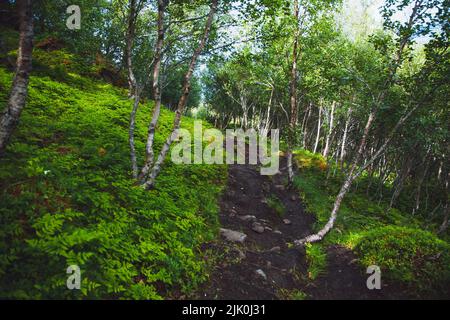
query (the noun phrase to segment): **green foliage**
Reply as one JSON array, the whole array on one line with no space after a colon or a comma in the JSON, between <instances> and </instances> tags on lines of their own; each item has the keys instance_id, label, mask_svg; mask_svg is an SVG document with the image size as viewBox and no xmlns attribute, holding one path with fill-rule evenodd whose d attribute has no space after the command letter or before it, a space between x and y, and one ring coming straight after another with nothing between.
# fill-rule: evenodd
<instances>
[{"instance_id":1,"label":"green foliage","mask_svg":"<svg viewBox=\"0 0 450 320\"><path fill-rule=\"evenodd\" d=\"M304 149L299 149L301 150L297 150L294 152L294 156L295 164L300 168L305 169L310 168L314 168L322 171L327 169L327 163L325 158L320 154L314 154L314 153Z\"/></svg>"},{"instance_id":2,"label":"green foliage","mask_svg":"<svg viewBox=\"0 0 450 320\"><path fill-rule=\"evenodd\" d=\"M18 41L18 32L11 29L0 26L0 43L2 44L2 48L0 48L0 57L3 58L7 55L5 54L11 50L16 49L17 49Z\"/></svg>"},{"instance_id":3,"label":"green foliage","mask_svg":"<svg viewBox=\"0 0 450 320\"><path fill-rule=\"evenodd\" d=\"M268 198L267 199L267 205L271 208L281 217L285 214L286 209L280 199L273 195L272 195Z\"/></svg>"},{"instance_id":4,"label":"green foliage","mask_svg":"<svg viewBox=\"0 0 450 320\"><path fill-rule=\"evenodd\" d=\"M319 276L325 272L327 261L327 256L325 251L322 245L318 244L312 244L310 243L306 245L306 257L308 264L308 275L309 279L314 280Z\"/></svg>"},{"instance_id":5,"label":"green foliage","mask_svg":"<svg viewBox=\"0 0 450 320\"><path fill-rule=\"evenodd\" d=\"M420 222L395 209L391 209L388 213L388 207L386 203L378 203L369 199L365 193L355 191L347 194L342 203L334 228L325 239L326 242L333 243L338 243L351 248L361 232L385 225L390 224L403 225L413 227L421 227ZM314 213L317 219L315 226L315 230L319 230L328 220L334 201L336 195L339 191L343 178L339 173L334 177L326 178L326 172L312 168L302 170L299 176L294 179L294 184L299 190L309 212Z\"/></svg>"},{"instance_id":6,"label":"green foliage","mask_svg":"<svg viewBox=\"0 0 450 320\"><path fill-rule=\"evenodd\" d=\"M294 290L291 294L292 301L293 300L305 300L307 298L307 294L303 292L298 290Z\"/></svg>"},{"instance_id":7,"label":"green foliage","mask_svg":"<svg viewBox=\"0 0 450 320\"><path fill-rule=\"evenodd\" d=\"M388 278L405 283L418 292L424 290L439 289L439 283L446 283L450 282L449 244L431 233L423 230L427 227L424 222L393 208L388 211L388 203L372 201L364 191L353 190L346 195L343 201L334 227L323 241L323 245L338 244L355 251L364 266L375 264L381 267L383 272ZM340 173L333 177L326 178L326 173L313 166L300 169L300 174L295 178L294 183L299 190L308 211L314 214L317 219L314 229L318 230L328 221L335 197L338 192L343 179ZM307 248L307 254L310 272L320 269L322 254L322 245L314 244ZM360 178L355 184L362 183Z\"/></svg>"},{"instance_id":8,"label":"green foliage","mask_svg":"<svg viewBox=\"0 0 450 320\"><path fill-rule=\"evenodd\" d=\"M390 225L374 229L365 233L355 247L356 252L359 254L362 264L366 266L373 265L378 265L381 269L384 276L407 283L415 289L424 290L429 290L447 284L450 280L450 245L429 232L416 229L394 226Z\"/></svg>"},{"instance_id":9,"label":"green foliage","mask_svg":"<svg viewBox=\"0 0 450 320\"><path fill-rule=\"evenodd\" d=\"M157 299L170 296L175 292L189 292L205 279L208 265L200 247L205 242L214 238L218 227L217 212L217 198L225 183L225 166L189 166L166 163L153 191L145 191L131 180L128 140L128 124L132 101L126 98L123 90L79 74L89 73L90 69L77 62L75 57L63 51L45 52L35 49L36 72L31 77L27 104L6 155L0 162L0 298L98 298ZM152 103L141 104L137 119L136 142L140 162L142 162L146 135ZM173 113L163 109L155 142L157 150L161 147L172 127ZM66 289L67 267L73 264L81 266L81 290ZM0 67L0 102L5 104L13 75ZM183 118L183 127L193 131L193 119Z\"/></svg>"},{"instance_id":10,"label":"green foliage","mask_svg":"<svg viewBox=\"0 0 450 320\"><path fill-rule=\"evenodd\" d=\"M281 289L279 293L282 299L291 300L303 300L307 299L307 294L299 290L294 289L294 290Z\"/></svg>"}]
</instances>

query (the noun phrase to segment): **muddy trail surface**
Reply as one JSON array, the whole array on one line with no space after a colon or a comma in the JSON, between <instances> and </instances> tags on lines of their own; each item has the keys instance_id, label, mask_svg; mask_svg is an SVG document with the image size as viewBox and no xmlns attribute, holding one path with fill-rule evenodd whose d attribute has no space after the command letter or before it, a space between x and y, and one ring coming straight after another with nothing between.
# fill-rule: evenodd
<instances>
[{"instance_id":1,"label":"muddy trail surface","mask_svg":"<svg viewBox=\"0 0 450 320\"><path fill-rule=\"evenodd\" d=\"M287 189L286 159L280 158L280 173L273 176L263 176L256 165L229 165L228 184L220 203L221 236L219 241L209 244L205 249L213 250L219 257L208 282L201 287L194 298L201 299L239 300L244 299L252 300L293 299L390 299L407 297L406 293L398 286L394 288L383 282L383 290L368 290L366 284L368 275L364 274L353 253L343 247L331 246L327 248L327 270L313 281L308 275L308 265L304 248L292 246L293 241L310 234L315 220L313 216L305 211L297 190ZM273 203L281 203L285 211L280 214Z\"/></svg>"}]
</instances>

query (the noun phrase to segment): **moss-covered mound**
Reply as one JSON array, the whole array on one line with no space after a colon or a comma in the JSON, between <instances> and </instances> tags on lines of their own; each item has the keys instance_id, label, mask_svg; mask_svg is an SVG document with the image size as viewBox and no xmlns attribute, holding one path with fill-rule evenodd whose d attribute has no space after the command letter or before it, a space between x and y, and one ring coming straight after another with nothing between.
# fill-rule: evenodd
<instances>
[{"instance_id":1,"label":"moss-covered mound","mask_svg":"<svg viewBox=\"0 0 450 320\"><path fill-rule=\"evenodd\" d=\"M416 229L394 226L384 226L365 233L355 247L355 250L361 258L360 259L365 266L374 265L378 265L383 273L386 277L406 283L412 287L421 290L430 290L450 282L450 245L429 232Z\"/></svg>"}]
</instances>

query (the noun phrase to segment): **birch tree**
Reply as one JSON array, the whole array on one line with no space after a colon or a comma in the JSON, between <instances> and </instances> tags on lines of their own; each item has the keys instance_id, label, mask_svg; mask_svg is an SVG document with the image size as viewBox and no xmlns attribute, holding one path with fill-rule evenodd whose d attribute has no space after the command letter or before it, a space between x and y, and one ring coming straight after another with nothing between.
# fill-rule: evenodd
<instances>
[{"instance_id":1,"label":"birch tree","mask_svg":"<svg viewBox=\"0 0 450 320\"><path fill-rule=\"evenodd\" d=\"M161 94L160 77L162 57L162 52L164 44L165 31L164 20L165 11L169 3L169 0L158 0L157 40L153 65L154 65L152 77L153 81L152 86L155 104L153 111L152 118L148 128L146 147L146 152L145 161L139 176L140 183L144 183L149 171L153 164L154 159L153 142L154 142L155 130L159 118L161 106Z\"/></svg>"},{"instance_id":2,"label":"birch tree","mask_svg":"<svg viewBox=\"0 0 450 320\"><path fill-rule=\"evenodd\" d=\"M0 123L0 157L5 151L8 143L14 130L17 126L19 122L21 112L25 106L28 93L29 78L32 66L33 34L33 26L32 5L31 0L19 0L16 2L20 24L20 36L16 70L7 104L1 116Z\"/></svg>"},{"instance_id":3,"label":"birch tree","mask_svg":"<svg viewBox=\"0 0 450 320\"><path fill-rule=\"evenodd\" d=\"M288 144L287 156L288 178L289 185L292 185L294 176L292 159L293 157L293 149L295 141L295 136L298 114L297 87L297 70L298 48L300 32L299 19L299 5L298 0L294 0L293 9L293 14L295 26L294 31L294 37L292 53L292 67L291 72L290 95L290 105L291 109L289 125Z\"/></svg>"},{"instance_id":4,"label":"birch tree","mask_svg":"<svg viewBox=\"0 0 450 320\"><path fill-rule=\"evenodd\" d=\"M413 40L414 36L427 34L436 21L434 21L430 12L434 8L439 5L439 1L432 1L418 0L412 1L412 8L410 16L406 23L402 24L391 19L394 13L407 7L411 2L407 0L396 3L392 0L386 2L384 9L385 25L396 31L398 36L396 53L393 60L388 67L388 73L381 89L375 97L369 114L356 153L350 166L350 169L336 198L328 221L323 228L316 233L294 242L298 245L301 245L322 240L327 233L333 228L342 201L352 185L355 179L384 152L392 140L395 134L404 124L416 109L420 107L428 95L420 101L415 101L413 105L403 114L389 133L385 141L371 157L367 159L364 164L360 165L369 137L370 131L380 108L385 101L389 89L395 84L398 71L402 64L405 58L405 52Z\"/></svg>"},{"instance_id":5,"label":"birch tree","mask_svg":"<svg viewBox=\"0 0 450 320\"><path fill-rule=\"evenodd\" d=\"M143 185L145 189L151 188L154 184L156 178L159 174L161 170L161 167L166 157L172 143L177 138L178 130L180 127L182 114L186 105L190 90L191 81L197 61L207 42L209 37L214 18L218 5L218 0L212 0L209 12L203 34L191 58L187 72L185 76L182 90L182 94L177 107L173 124L172 132L166 140L162 148L156 161L153 165L151 169L148 177Z\"/></svg>"}]
</instances>

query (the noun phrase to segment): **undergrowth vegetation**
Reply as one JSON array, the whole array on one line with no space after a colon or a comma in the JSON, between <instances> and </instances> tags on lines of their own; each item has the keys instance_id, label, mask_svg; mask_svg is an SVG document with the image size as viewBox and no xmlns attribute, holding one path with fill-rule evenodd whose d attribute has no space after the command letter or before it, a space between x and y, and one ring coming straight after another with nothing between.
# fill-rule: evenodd
<instances>
[{"instance_id":1,"label":"undergrowth vegetation","mask_svg":"<svg viewBox=\"0 0 450 320\"><path fill-rule=\"evenodd\" d=\"M279 198L274 195L272 195L267 198L267 205L275 211L278 216L283 217L285 213L286 209L284 205Z\"/></svg>"},{"instance_id":2,"label":"undergrowth vegetation","mask_svg":"<svg viewBox=\"0 0 450 320\"><path fill-rule=\"evenodd\" d=\"M326 268L326 253L324 250L322 245L309 243L306 246L306 257L308 265L308 279L314 280L320 275L324 273Z\"/></svg>"},{"instance_id":3,"label":"undergrowth vegetation","mask_svg":"<svg viewBox=\"0 0 450 320\"><path fill-rule=\"evenodd\" d=\"M383 277L403 283L415 294L419 295L426 292L441 290L450 283L450 246L448 242L440 238L431 232L436 226L428 223L423 219L402 212L395 208L389 209L388 203L381 201L376 201L367 196L365 188L360 185L347 194L341 206L335 226L320 244L308 245L306 249L310 272L313 277L317 276L324 267L325 262L322 245L338 244L353 250L357 255L362 268L372 265L378 265L381 269ZM307 151L301 150L296 152L295 158L299 168L299 173L294 182L300 192L308 211L316 216L315 231L319 230L328 220L335 197L338 192L343 179L343 175L339 168L329 168L336 173L327 175L326 160L319 155L315 155ZM360 178L359 184L367 183L366 178Z\"/></svg>"},{"instance_id":4,"label":"undergrowth vegetation","mask_svg":"<svg viewBox=\"0 0 450 320\"><path fill-rule=\"evenodd\" d=\"M132 102L126 96L126 91L92 77L98 70L98 66L87 66L63 50L49 52L35 48L33 55L34 70L30 81L28 102L7 153L0 161L0 298L111 298L158 299L191 291L206 278L208 264L199 246L215 237L218 228L217 211L217 198L225 183L225 166L174 165L168 160L153 190L145 191L131 180L128 140L128 123ZM147 127L151 114L152 103L141 104L138 114L136 130L136 144L142 161ZM161 147L172 126L173 112L162 110L155 143L157 150ZM6 102L13 75L6 67L0 67L0 105ZM68 290L66 269L71 265L78 265L81 270L81 290ZM193 119L184 118L183 127L193 131Z\"/></svg>"}]
</instances>

